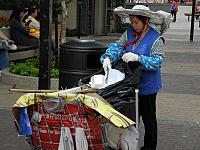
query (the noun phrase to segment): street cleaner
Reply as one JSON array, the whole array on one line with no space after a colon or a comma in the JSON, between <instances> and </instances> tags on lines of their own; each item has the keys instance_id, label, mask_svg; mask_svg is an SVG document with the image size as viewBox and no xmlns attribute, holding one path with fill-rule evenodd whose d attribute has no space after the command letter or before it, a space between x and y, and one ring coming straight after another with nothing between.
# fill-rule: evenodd
<instances>
[{"instance_id":1,"label":"street cleaner","mask_svg":"<svg viewBox=\"0 0 200 150\"><path fill-rule=\"evenodd\" d=\"M159 11L155 12L150 10L149 7L142 5L136 5L131 9L126 9L120 6L114 9L115 13L124 19L128 17L130 21L130 25L128 28L116 42L110 44L106 52L102 55L100 59L103 65L104 70L106 71L111 68L112 64L120 60L121 59L128 64L132 62L139 62L142 67L140 78L139 91L139 113L143 120L145 129L144 145L140 150L156 150L157 142L157 130L156 107L156 99L157 93L161 90L162 86L161 74L160 69L164 61L164 55L163 46L165 41L163 37L161 36L166 30L169 26L169 24L172 20L170 14L163 11Z\"/></svg>"}]
</instances>

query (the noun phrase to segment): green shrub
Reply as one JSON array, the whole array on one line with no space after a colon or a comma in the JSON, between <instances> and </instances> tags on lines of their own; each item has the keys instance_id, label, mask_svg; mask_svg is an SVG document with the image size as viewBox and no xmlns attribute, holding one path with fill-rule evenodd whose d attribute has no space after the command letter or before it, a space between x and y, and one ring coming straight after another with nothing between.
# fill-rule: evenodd
<instances>
[{"instance_id":1,"label":"green shrub","mask_svg":"<svg viewBox=\"0 0 200 150\"><path fill-rule=\"evenodd\" d=\"M18 63L11 63L10 66L10 72L14 74L25 76L38 77L39 75L39 62L37 58L30 58L32 59L28 59L24 62ZM55 64L56 64L55 61L52 61L51 68L52 66L51 73L51 78L57 78L59 77L59 73L58 68Z\"/></svg>"},{"instance_id":2,"label":"green shrub","mask_svg":"<svg viewBox=\"0 0 200 150\"><path fill-rule=\"evenodd\" d=\"M25 63L21 63L17 64L12 63L10 66L10 72L14 74L25 76L28 76L37 77L39 73L39 69L32 67L34 66L29 66L29 65Z\"/></svg>"}]
</instances>

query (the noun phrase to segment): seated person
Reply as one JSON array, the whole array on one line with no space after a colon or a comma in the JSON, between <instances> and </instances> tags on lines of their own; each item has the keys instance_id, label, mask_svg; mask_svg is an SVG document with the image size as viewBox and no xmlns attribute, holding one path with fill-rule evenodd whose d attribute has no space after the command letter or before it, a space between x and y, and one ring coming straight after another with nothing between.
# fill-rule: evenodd
<instances>
[{"instance_id":1,"label":"seated person","mask_svg":"<svg viewBox=\"0 0 200 150\"><path fill-rule=\"evenodd\" d=\"M26 19L25 17L25 25L29 27L29 32L33 34L33 35L39 39L40 33L40 25L39 21L36 20L37 14L38 16L38 12L36 8L36 7L33 6L29 8L28 11L28 15Z\"/></svg>"},{"instance_id":2,"label":"seated person","mask_svg":"<svg viewBox=\"0 0 200 150\"><path fill-rule=\"evenodd\" d=\"M9 66L8 51L9 49L14 50L18 49L17 48L17 47L14 43L14 41L9 39L5 34L0 31L0 39L3 39L1 40L0 41L0 70L10 67Z\"/></svg>"},{"instance_id":3,"label":"seated person","mask_svg":"<svg viewBox=\"0 0 200 150\"><path fill-rule=\"evenodd\" d=\"M22 17L22 21L24 24L29 30L30 34L37 38L38 40L40 37L40 22L36 19L38 19L38 12L35 6L30 7L28 10L25 10L29 12L28 13ZM55 46L55 40L52 38L51 42L52 46L52 51L55 53L57 53Z\"/></svg>"},{"instance_id":4,"label":"seated person","mask_svg":"<svg viewBox=\"0 0 200 150\"><path fill-rule=\"evenodd\" d=\"M24 12L24 10L20 8L16 8L12 13L10 17L10 29L11 39L13 39L17 45L32 46L39 46L39 41L38 37L28 31L30 30L24 26L23 25L21 21L21 17L23 16Z\"/></svg>"}]
</instances>

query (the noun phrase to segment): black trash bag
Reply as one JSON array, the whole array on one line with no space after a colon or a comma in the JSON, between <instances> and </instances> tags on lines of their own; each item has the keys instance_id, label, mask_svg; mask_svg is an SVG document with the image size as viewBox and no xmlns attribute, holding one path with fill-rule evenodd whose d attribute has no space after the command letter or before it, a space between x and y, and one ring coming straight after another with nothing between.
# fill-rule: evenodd
<instances>
[{"instance_id":1,"label":"black trash bag","mask_svg":"<svg viewBox=\"0 0 200 150\"><path fill-rule=\"evenodd\" d=\"M113 65L112 69L116 69L120 71L125 74L125 79L124 79L121 81L115 83L104 88L100 89L97 90L97 93L101 96L117 110L129 118L135 121L136 116L135 103L135 89L138 89L139 87L140 76L141 68L140 63L136 62L129 62L128 64L120 60L120 61ZM78 86L89 83L90 79L90 77L96 74L104 74L104 73L103 69L88 77L81 79Z\"/></svg>"}]
</instances>

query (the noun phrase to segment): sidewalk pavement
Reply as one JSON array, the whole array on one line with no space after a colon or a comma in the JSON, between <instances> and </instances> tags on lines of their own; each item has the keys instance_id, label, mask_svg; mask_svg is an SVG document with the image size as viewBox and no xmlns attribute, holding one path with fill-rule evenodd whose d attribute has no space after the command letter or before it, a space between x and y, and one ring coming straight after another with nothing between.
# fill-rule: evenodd
<instances>
[{"instance_id":1,"label":"sidewalk pavement","mask_svg":"<svg viewBox=\"0 0 200 150\"><path fill-rule=\"evenodd\" d=\"M157 103L158 131L158 146L157 150L199 150L200 148L200 100L200 54L200 29L198 26L198 22L195 22L194 42L189 42L190 28L190 22L187 21L187 17L182 14L188 11L192 8L188 6L183 6L179 8L179 12L176 23L172 23L169 30L163 35L166 39L165 52L166 60L162 68L163 82L163 88L162 92L158 94ZM8 89L11 88L11 85L6 85L0 82L0 122L1 120L0 129L0 141L1 149L11 150L15 149L26 150L30 148L24 141L24 137L18 137L15 131L11 111L11 107L21 94L17 93L9 93ZM108 36L106 37L95 37L96 40L108 44L108 42L118 38L115 36ZM144 130L142 122L140 125L140 143L142 146Z\"/></svg>"}]
</instances>

